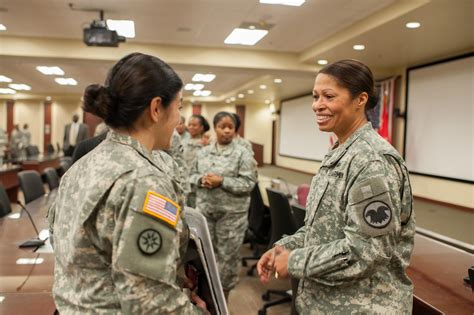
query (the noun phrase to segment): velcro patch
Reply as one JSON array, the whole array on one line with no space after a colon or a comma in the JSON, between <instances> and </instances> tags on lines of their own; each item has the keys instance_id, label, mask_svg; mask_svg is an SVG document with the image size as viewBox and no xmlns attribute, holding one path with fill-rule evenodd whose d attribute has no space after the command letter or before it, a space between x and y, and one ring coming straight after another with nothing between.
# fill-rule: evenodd
<instances>
[{"instance_id":1,"label":"velcro patch","mask_svg":"<svg viewBox=\"0 0 474 315\"><path fill-rule=\"evenodd\" d=\"M179 219L180 207L179 205L168 198L155 192L148 191L144 204L143 208L143 212L147 214L165 222L174 227L176 227Z\"/></svg>"},{"instance_id":2,"label":"velcro patch","mask_svg":"<svg viewBox=\"0 0 474 315\"><path fill-rule=\"evenodd\" d=\"M366 223L370 226L374 228L380 229L384 228L391 222L392 218L392 209L385 203L381 201L373 201L366 205L363 212L363 216Z\"/></svg>"}]
</instances>

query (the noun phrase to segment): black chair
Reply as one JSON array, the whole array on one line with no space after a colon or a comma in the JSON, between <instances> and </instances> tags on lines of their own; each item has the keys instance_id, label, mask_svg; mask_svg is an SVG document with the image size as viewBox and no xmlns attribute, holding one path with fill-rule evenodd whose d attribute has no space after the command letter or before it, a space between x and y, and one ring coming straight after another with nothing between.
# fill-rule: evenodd
<instances>
[{"instance_id":1,"label":"black chair","mask_svg":"<svg viewBox=\"0 0 474 315\"><path fill-rule=\"evenodd\" d=\"M306 211L305 207L295 203L296 204L291 204L291 206L294 222L296 228L298 229L303 226L304 226L304 221L306 213Z\"/></svg>"},{"instance_id":2,"label":"black chair","mask_svg":"<svg viewBox=\"0 0 474 315\"><path fill-rule=\"evenodd\" d=\"M264 204L259 187L257 183L251 192L251 199L249 209L249 214L248 218L249 224L245 237L244 243L250 243L250 246L254 251L252 256L247 256L242 258L242 265L247 267L247 260L259 260L262 253L262 249L266 249L268 246L270 238L271 224L271 220L269 210ZM252 276L257 264L255 262L247 272L247 275Z\"/></svg>"},{"instance_id":3,"label":"black chair","mask_svg":"<svg viewBox=\"0 0 474 315\"><path fill-rule=\"evenodd\" d=\"M54 144L49 143L48 145L47 143L46 152L49 155L51 155L55 153L55 149L53 145Z\"/></svg>"},{"instance_id":4,"label":"black chair","mask_svg":"<svg viewBox=\"0 0 474 315\"><path fill-rule=\"evenodd\" d=\"M39 151L38 146L34 145L30 145L26 147L26 153L28 157L35 156L39 155L40 152Z\"/></svg>"},{"instance_id":5,"label":"black chair","mask_svg":"<svg viewBox=\"0 0 474 315\"><path fill-rule=\"evenodd\" d=\"M45 191L42 180L41 181L41 176L38 172L29 170L30 171L22 171L18 173L19 180L21 189L24 195L25 203L26 204L44 195Z\"/></svg>"},{"instance_id":6,"label":"black chair","mask_svg":"<svg viewBox=\"0 0 474 315\"><path fill-rule=\"evenodd\" d=\"M1 185L0 186L0 218L5 216L11 213L11 206L10 201L6 192L5 188Z\"/></svg>"},{"instance_id":7,"label":"black chair","mask_svg":"<svg viewBox=\"0 0 474 315\"><path fill-rule=\"evenodd\" d=\"M51 191L59 186L59 177L55 169L51 167L49 167L44 170L44 178L46 182L48 185L50 191Z\"/></svg>"},{"instance_id":8,"label":"black chair","mask_svg":"<svg viewBox=\"0 0 474 315\"><path fill-rule=\"evenodd\" d=\"M295 225L289 201L286 194L280 191L269 188L266 188L270 207L270 212L272 223L271 229L272 229L270 244L273 244L285 235L290 235L295 233L297 229ZM286 303L292 303L292 291L274 290L267 290L267 292L262 295L262 299L266 301L270 300L270 295L277 295L282 297L278 300L266 303L263 306L259 311L259 315L264 315L269 307Z\"/></svg>"}]
</instances>

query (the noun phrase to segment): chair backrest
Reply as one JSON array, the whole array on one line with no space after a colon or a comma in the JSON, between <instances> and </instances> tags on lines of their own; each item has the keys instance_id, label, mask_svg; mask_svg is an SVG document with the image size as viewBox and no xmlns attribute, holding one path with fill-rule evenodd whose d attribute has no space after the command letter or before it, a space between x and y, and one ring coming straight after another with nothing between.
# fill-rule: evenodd
<instances>
[{"instance_id":1,"label":"chair backrest","mask_svg":"<svg viewBox=\"0 0 474 315\"><path fill-rule=\"evenodd\" d=\"M1 185L0 186L0 217L2 217L10 213L11 211L11 206L10 201L6 192L5 188Z\"/></svg>"},{"instance_id":2,"label":"chair backrest","mask_svg":"<svg viewBox=\"0 0 474 315\"><path fill-rule=\"evenodd\" d=\"M298 204L291 204L292 212L295 225L297 229L298 229L303 226L304 226L305 222L304 221L306 214L306 208Z\"/></svg>"},{"instance_id":3,"label":"chair backrest","mask_svg":"<svg viewBox=\"0 0 474 315\"><path fill-rule=\"evenodd\" d=\"M53 145L54 144L49 143L46 148L46 150L47 154L51 154L50 155L55 153L55 149Z\"/></svg>"},{"instance_id":4,"label":"chair backrest","mask_svg":"<svg viewBox=\"0 0 474 315\"><path fill-rule=\"evenodd\" d=\"M249 209L249 214L248 218L249 224L248 228L254 237L254 241L264 244L268 244L270 236L271 222L270 214L268 208L264 204L258 183L257 183L253 189L250 194L251 198Z\"/></svg>"},{"instance_id":5,"label":"chair backrest","mask_svg":"<svg viewBox=\"0 0 474 315\"><path fill-rule=\"evenodd\" d=\"M269 188L266 188L267 193L270 207L270 211L272 223L272 229L270 245L281 239L283 235L290 235L297 231L293 219L291 209L288 198L283 192Z\"/></svg>"},{"instance_id":6,"label":"chair backrest","mask_svg":"<svg viewBox=\"0 0 474 315\"><path fill-rule=\"evenodd\" d=\"M18 173L20 183L20 187L24 195L25 203L26 204L44 195L45 193L44 187L41 178L40 174L36 171L29 170L27 171L22 171Z\"/></svg>"},{"instance_id":7,"label":"chair backrest","mask_svg":"<svg viewBox=\"0 0 474 315\"><path fill-rule=\"evenodd\" d=\"M306 207L307 198L310 190L310 186L306 184L301 184L303 185L298 186L297 190L297 194L298 202L301 206Z\"/></svg>"},{"instance_id":8,"label":"chair backrest","mask_svg":"<svg viewBox=\"0 0 474 315\"><path fill-rule=\"evenodd\" d=\"M44 175L46 182L48 185L50 191L58 187L59 185L59 177L55 169L51 167L49 167L44 170Z\"/></svg>"},{"instance_id":9,"label":"chair backrest","mask_svg":"<svg viewBox=\"0 0 474 315\"><path fill-rule=\"evenodd\" d=\"M35 156L39 155L39 151L38 146L34 145L28 145L26 148L27 157L28 156Z\"/></svg>"}]
</instances>

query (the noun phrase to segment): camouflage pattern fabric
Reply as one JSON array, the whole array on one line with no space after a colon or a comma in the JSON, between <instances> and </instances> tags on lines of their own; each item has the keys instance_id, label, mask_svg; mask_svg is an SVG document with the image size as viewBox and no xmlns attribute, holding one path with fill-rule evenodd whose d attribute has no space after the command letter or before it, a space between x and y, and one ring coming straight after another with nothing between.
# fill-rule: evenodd
<instances>
[{"instance_id":1,"label":"camouflage pattern fabric","mask_svg":"<svg viewBox=\"0 0 474 315\"><path fill-rule=\"evenodd\" d=\"M234 142L238 145L240 145L249 150L252 155L254 155L254 153L251 142L248 140L239 136L235 138L234 137L233 142Z\"/></svg>"},{"instance_id":2,"label":"camouflage pattern fabric","mask_svg":"<svg viewBox=\"0 0 474 315\"><path fill-rule=\"evenodd\" d=\"M186 167L184 171L184 177L188 179L191 171L191 167L196 157L198 152L203 148L203 144L201 142L202 138L190 138L185 142L183 142L183 156ZM196 208L196 192L192 188L190 184L189 180L187 180L184 186L185 193L186 197L186 205L193 208Z\"/></svg>"},{"instance_id":3,"label":"camouflage pattern fabric","mask_svg":"<svg viewBox=\"0 0 474 315\"><path fill-rule=\"evenodd\" d=\"M353 134L346 142L339 146L337 145L325 156L318 174L313 178L307 204L307 212L304 226L293 235L282 238L277 244L291 250L288 263L288 271L291 276L300 279L296 300L296 308L300 314L411 314L413 286L405 272L413 249L415 229L415 218L412 208L412 195L407 169L404 162L396 150L375 132L369 122Z\"/></svg>"},{"instance_id":4,"label":"camouflage pattern fabric","mask_svg":"<svg viewBox=\"0 0 474 315\"><path fill-rule=\"evenodd\" d=\"M196 189L197 201L197 209L206 217L209 227L223 288L226 291L234 288L237 283L240 261L240 250L248 223L247 214L250 202L250 193L256 183L256 163L249 151L241 146L232 142L228 145L220 147L216 144L210 145L204 148L199 152L191 170L190 183ZM202 176L208 173L213 173L223 177L223 181L220 187L209 189L200 187L199 182Z\"/></svg>"},{"instance_id":5,"label":"camouflage pattern fabric","mask_svg":"<svg viewBox=\"0 0 474 315\"><path fill-rule=\"evenodd\" d=\"M152 314L191 314L202 313L182 291L177 279L189 235L188 228L179 209L183 209L183 204L179 202L182 193L178 184L168 176L164 165L157 164L147 149L133 138L111 131L100 145L73 165L62 179L56 201L49 210L48 216L55 257L55 273L53 291L56 306L61 314ZM178 214L172 217L166 215L173 212ZM163 201L163 207L155 206Z\"/></svg>"}]
</instances>

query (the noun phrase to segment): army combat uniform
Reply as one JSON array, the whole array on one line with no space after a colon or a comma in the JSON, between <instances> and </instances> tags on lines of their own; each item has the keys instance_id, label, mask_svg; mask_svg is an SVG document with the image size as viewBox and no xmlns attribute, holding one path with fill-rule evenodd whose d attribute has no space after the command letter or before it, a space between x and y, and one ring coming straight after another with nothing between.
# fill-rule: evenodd
<instances>
[{"instance_id":1,"label":"army combat uniform","mask_svg":"<svg viewBox=\"0 0 474 315\"><path fill-rule=\"evenodd\" d=\"M191 172L191 168L194 161L196 157L198 152L203 148L203 144L201 143L202 139L200 138L192 138L190 137L187 141L183 142L183 156L186 167L184 174L185 178L189 178ZM184 187L186 198L186 205L191 207L196 208L196 193L191 186L191 185L188 179L184 185Z\"/></svg>"},{"instance_id":2,"label":"army combat uniform","mask_svg":"<svg viewBox=\"0 0 474 315\"><path fill-rule=\"evenodd\" d=\"M198 154L191 171L190 182L197 190L197 209L206 217L215 253L223 289L228 291L235 287L238 280L238 274L240 262L239 253L248 224L247 214L250 202L250 193L256 182L256 163L249 151L243 147L232 142L226 146L220 146L216 144L210 145L202 149ZM211 189L201 187L200 182L201 177L208 173L213 173L223 177L222 186Z\"/></svg>"},{"instance_id":3,"label":"army combat uniform","mask_svg":"<svg viewBox=\"0 0 474 315\"><path fill-rule=\"evenodd\" d=\"M55 202L50 209L48 216L55 257L55 275L53 293L56 305L61 314L195 314L201 312L182 291L177 279L182 258L188 241L189 232L181 212L183 205L179 202L181 193L178 186L169 178L164 169L138 141L128 136L111 131L100 145L73 165L63 178Z\"/></svg>"},{"instance_id":4,"label":"army combat uniform","mask_svg":"<svg viewBox=\"0 0 474 315\"><path fill-rule=\"evenodd\" d=\"M408 173L404 162L395 149L379 136L373 129L369 122L356 131L345 143L332 149L325 157L318 173L313 179L308 197L305 225L293 235L285 237L276 243L283 246L291 251L288 262L288 270L290 275L300 280L296 300L297 311L301 314L410 314L412 310L412 284L405 272L413 249L415 229L414 213L412 211L412 196Z\"/></svg>"}]
</instances>

